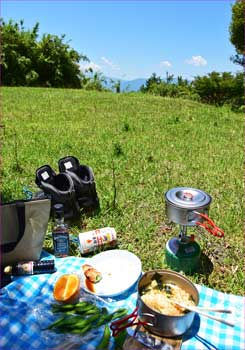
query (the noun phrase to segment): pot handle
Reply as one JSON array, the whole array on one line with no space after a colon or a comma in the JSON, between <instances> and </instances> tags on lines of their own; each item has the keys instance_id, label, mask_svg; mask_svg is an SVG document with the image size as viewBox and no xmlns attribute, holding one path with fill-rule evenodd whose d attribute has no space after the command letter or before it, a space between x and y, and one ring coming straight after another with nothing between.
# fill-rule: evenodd
<instances>
[{"instance_id":1,"label":"pot handle","mask_svg":"<svg viewBox=\"0 0 245 350\"><path fill-rule=\"evenodd\" d=\"M195 211L195 213L199 215L201 217L205 219L205 221L203 222L196 221L196 225L203 227L207 231L213 235L218 237L220 238L224 236L224 231L215 224L208 216L208 215Z\"/></svg>"},{"instance_id":2,"label":"pot handle","mask_svg":"<svg viewBox=\"0 0 245 350\"><path fill-rule=\"evenodd\" d=\"M138 319L137 321L138 315L138 305L131 314L127 315L124 317L111 323L110 326L111 331L112 329L112 336L117 336L120 332L129 327L131 327L135 325L139 326L148 324L147 322L141 321Z\"/></svg>"}]
</instances>

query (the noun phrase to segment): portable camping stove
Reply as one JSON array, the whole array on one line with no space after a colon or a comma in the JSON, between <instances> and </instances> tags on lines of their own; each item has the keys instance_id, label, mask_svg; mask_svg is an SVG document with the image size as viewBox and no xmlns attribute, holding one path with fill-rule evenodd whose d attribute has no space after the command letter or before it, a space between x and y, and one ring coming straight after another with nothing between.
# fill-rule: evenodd
<instances>
[{"instance_id":1,"label":"portable camping stove","mask_svg":"<svg viewBox=\"0 0 245 350\"><path fill-rule=\"evenodd\" d=\"M223 237L224 233L208 216L209 207L212 200L211 196L205 192L197 189L184 187L178 187L170 190L165 193L166 209L167 216L170 221L180 225L180 232L178 237L173 237L166 243L165 254L165 259L168 266L175 271L182 271L187 273L191 273L198 270L200 263L201 250L199 244L196 242L193 233L189 237L187 234L187 226L200 226L215 236Z\"/></svg>"},{"instance_id":2,"label":"portable camping stove","mask_svg":"<svg viewBox=\"0 0 245 350\"><path fill-rule=\"evenodd\" d=\"M178 271L183 271L189 273L197 270L199 266L200 256L201 250L199 245L194 239L194 235L188 236L186 235L187 227L180 224L180 230L179 237L174 237L169 240L166 244L165 253L166 262L173 270Z\"/></svg>"}]
</instances>

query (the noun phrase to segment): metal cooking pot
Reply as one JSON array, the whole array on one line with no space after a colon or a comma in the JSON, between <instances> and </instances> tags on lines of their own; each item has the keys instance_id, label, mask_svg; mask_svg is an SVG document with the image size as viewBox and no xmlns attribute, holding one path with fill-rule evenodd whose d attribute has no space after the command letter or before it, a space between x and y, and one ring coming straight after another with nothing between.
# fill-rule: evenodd
<instances>
[{"instance_id":1,"label":"metal cooking pot","mask_svg":"<svg viewBox=\"0 0 245 350\"><path fill-rule=\"evenodd\" d=\"M170 337L179 336L185 333L190 327L194 319L195 313L191 311L181 316L171 316L162 314L152 309L146 305L143 301L141 297L142 291L143 288L150 284L155 273L161 274L164 283L173 283L180 287L191 295L196 305L198 305L199 301L199 293L194 284L188 279L182 275L174 271L168 270L159 269L146 272L140 279L138 285L138 297L137 301L138 309L138 316L141 322L146 322L145 327L151 332L157 335L161 336Z\"/></svg>"},{"instance_id":2,"label":"metal cooking pot","mask_svg":"<svg viewBox=\"0 0 245 350\"><path fill-rule=\"evenodd\" d=\"M198 189L185 187L178 187L168 190L165 194L166 212L169 220L177 224L188 226L193 226L197 224L197 222L202 222L203 218L198 214L200 213L206 215L208 214L209 209L212 199L210 195L205 192Z\"/></svg>"}]
</instances>

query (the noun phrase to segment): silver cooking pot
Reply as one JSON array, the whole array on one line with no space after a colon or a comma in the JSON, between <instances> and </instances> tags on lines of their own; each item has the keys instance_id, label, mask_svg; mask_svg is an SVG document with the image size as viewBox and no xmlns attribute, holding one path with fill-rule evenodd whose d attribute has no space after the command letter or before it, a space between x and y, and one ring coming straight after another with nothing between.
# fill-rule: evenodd
<instances>
[{"instance_id":1,"label":"silver cooking pot","mask_svg":"<svg viewBox=\"0 0 245 350\"><path fill-rule=\"evenodd\" d=\"M208 215L209 207L211 203L212 199L210 195L205 192L198 189L185 187L178 187L169 190L165 193L166 213L170 221L174 222L174 223L186 226L193 226L197 224L197 222L202 222L203 218L198 213Z\"/></svg>"},{"instance_id":2,"label":"silver cooking pot","mask_svg":"<svg viewBox=\"0 0 245 350\"><path fill-rule=\"evenodd\" d=\"M145 328L151 332L157 335L161 336L170 337L179 336L185 333L192 325L195 314L195 312L189 311L185 314L180 316L171 316L162 314L158 312L147 306L141 298L142 290L150 284L156 273L160 274L164 283L173 283L181 288L191 295L196 305L198 305L199 301L199 293L194 284L188 279L182 275L176 272L169 270L160 269L146 272L140 279L138 283L138 297L137 301L138 309L138 316L140 321L145 323Z\"/></svg>"}]
</instances>

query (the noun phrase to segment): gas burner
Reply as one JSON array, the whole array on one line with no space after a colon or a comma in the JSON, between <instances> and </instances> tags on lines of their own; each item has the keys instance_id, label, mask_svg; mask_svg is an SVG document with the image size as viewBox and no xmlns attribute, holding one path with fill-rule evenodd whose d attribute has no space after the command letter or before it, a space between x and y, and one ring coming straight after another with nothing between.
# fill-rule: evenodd
<instances>
[{"instance_id":1,"label":"gas burner","mask_svg":"<svg viewBox=\"0 0 245 350\"><path fill-rule=\"evenodd\" d=\"M185 187L178 187L169 190L165 194L166 211L168 218L170 221L180 225L180 231L178 236L171 239L167 242L165 252L166 262L169 266L171 268L176 271L182 271L187 273L191 273L197 271L200 263L200 257L201 251L200 247L194 238L193 234L189 236L187 234L187 226L200 226L204 228L214 236L223 237L224 233L208 216L209 209L212 199L210 195L205 192L198 189Z\"/></svg>"}]
</instances>

